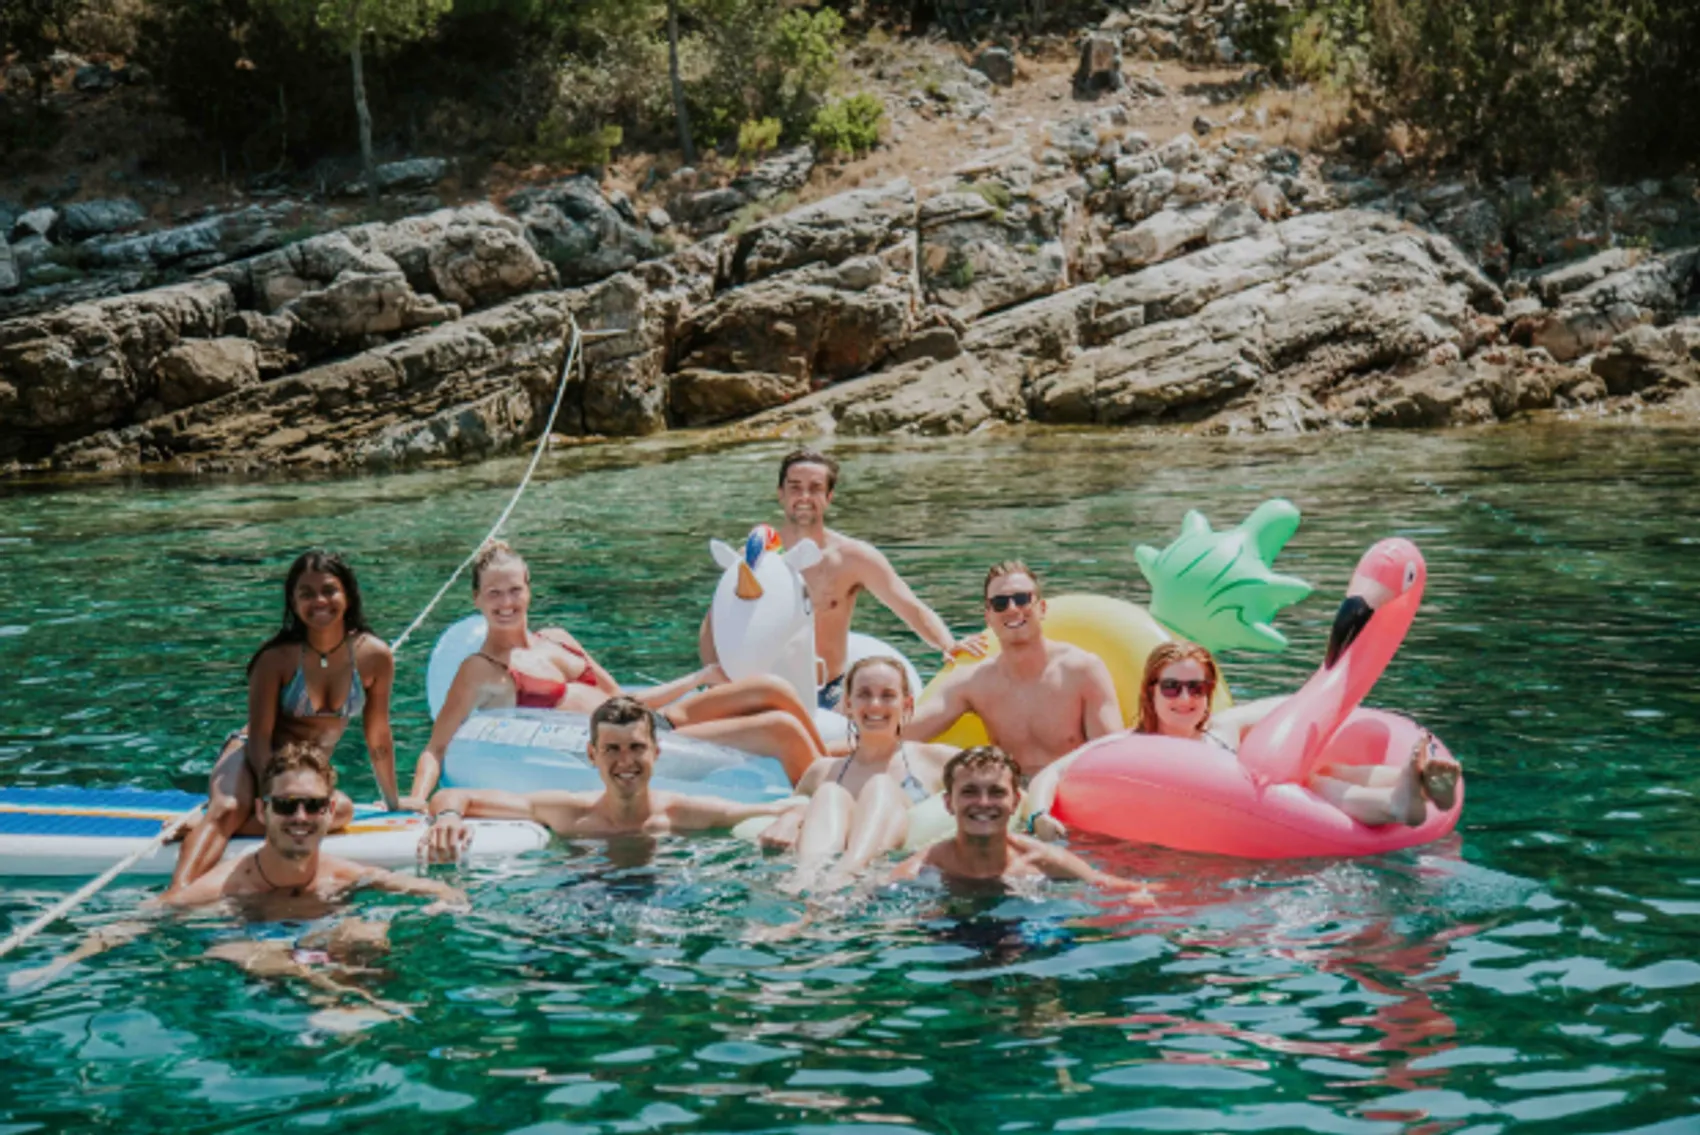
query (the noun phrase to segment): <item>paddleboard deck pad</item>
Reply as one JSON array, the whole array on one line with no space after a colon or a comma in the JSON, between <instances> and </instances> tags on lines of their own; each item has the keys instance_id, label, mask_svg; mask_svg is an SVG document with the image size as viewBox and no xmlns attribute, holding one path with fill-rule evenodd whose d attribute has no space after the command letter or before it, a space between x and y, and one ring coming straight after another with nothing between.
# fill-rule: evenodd
<instances>
[{"instance_id":1,"label":"paddleboard deck pad","mask_svg":"<svg viewBox=\"0 0 1700 1135\"><path fill-rule=\"evenodd\" d=\"M205 798L178 791L72 788L0 788L0 876L93 876L148 844L167 821L193 808ZM389 813L378 807L357 805L354 818L346 828L329 836L322 847L325 853L381 867L403 867L416 863L417 845L428 818L413 812ZM537 824L521 821L473 820L470 856L480 858L512 856L546 847L550 833ZM167 843L131 865L126 874L164 876L173 872L181 842ZM232 839L225 857L242 855L260 845L257 838Z\"/></svg>"},{"instance_id":2,"label":"paddleboard deck pad","mask_svg":"<svg viewBox=\"0 0 1700 1135\"><path fill-rule=\"evenodd\" d=\"M444 786L530 793L542 790L601 792L604 785L588 756L589 716L558 710L508 708L473 713L457 731L445 754L443 777ZM793 788L779 761L670 731L661 732L651 789L691 795L709 795L742 802L765 802L789 797Z\"/></svg>"}]
</instances>

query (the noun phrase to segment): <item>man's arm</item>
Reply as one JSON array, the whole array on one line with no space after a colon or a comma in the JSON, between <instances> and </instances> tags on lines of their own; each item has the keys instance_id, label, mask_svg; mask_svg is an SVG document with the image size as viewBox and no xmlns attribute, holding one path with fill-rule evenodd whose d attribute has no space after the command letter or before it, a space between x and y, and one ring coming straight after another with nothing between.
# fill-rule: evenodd
<instances>
[{"instance_id":1,"label":"man's arm","mask_svg":"<svg viewBox=\"0 0 1700 1135\"><path fill-rule=\"evenodd\" d=\"M415 895L427 897L447 905L464 908L470 906L468 896L459 889L426 877L405 875L392 871L355 865L359 871L353 887L372 887L392 893Z\"/></svg>"},{"instance_id":2,"label":"man's arm","mask_svg":"<svg viewBox=\"0 0 1700 1135\"><path fill-rule=\"evenodd\" d=\"M419 855L430 863L456 862L471 844L473 834L463 821L472 817L529 820L542 823L555 831L569 830L586 803L576 794L557 790L527 794L496 790L447 789L432 795L427 809L434 819L421 836L418 846Z\"/></svg>"},{"instance_id":3,"label":"man's arm","mask_svg":"<svg viewBox=\"0 0 1700 1135\"><path fill-rule=\"evenodd\" d=\"M859 563L858 582L904 622L915 634L948 659L953 656L959 644L942 618L921 600L898 574L885 555L870 545L858 541L856 545Z\"/></svg>"},{"instance_id":4,"label":"man's arm","mask_svg":"<svg viewBox=\"0 0 1700 1135\"><path fill-rule=\"evenodd\" d=\"M1097 870L1078 856L1062 848L1018 836L1013 838L1034 857L1034 862L1051 879L1082 881L1099 888L1125 894L1144 904L1155 904L1149 893L1149 886L1145 881L1120 878Z\"/></svg>"},{"instance_id":5,"label":"man's arm","mask_svg":"<svg viewBox=\"0 0 1700 1135\"><path fill-rule=\"evenodd\" d=\"M1083 691L1083 728L1086 739L1090 741L1124 730L1125 726L1113 681L1106 665L1097 655L1086 652L1085 669L1085 687Z\"/></svg>"},{"instance_id":6,"label":"man's arm","mask_svg":"<svg viewBox=\"0 0 1700 1135\"><path fill-rule=\"evenodd\" d=\"M974 674L972 668L959 671L944 680L926 703L917 707L914 715L904 729L906 738L921 742L931 741L948 730L965 714L974 711L969 692Z\"/></svg>"},{"instance_id":7,"label":"man's arm","mask_svg":"<svg viewBox=\"0 0 1700 1135\"><path fill-rule=\"evenodd\" d=\"M681 796L673 801L668 810L670 824L674 831L691 831L732 828L749 819L766 816L778 817L798 806L794 800L787 799L758 803L745 803L709 796Z\"/></svg>"},{"instance_id":8,"label":"man's arm","mask_svg":"<svg viewBox=\"0 0 1700 1135\"><path fill-rule=\"evenodd\" d=\"M7 976L7 988L11 993L45 986L73 965L129 943L152 928L152 922L125 921L117 923L92 931L77 947L42 967L15 971ZM157 903L148 903L143 908L153 907L157 909Z\"/></svg>"}]
</instances>

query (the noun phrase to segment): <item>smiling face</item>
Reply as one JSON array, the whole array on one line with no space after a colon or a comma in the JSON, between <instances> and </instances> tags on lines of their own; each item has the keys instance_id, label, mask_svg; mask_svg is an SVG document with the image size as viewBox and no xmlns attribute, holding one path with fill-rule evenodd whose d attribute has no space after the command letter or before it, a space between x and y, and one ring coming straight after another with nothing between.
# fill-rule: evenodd
<instances>
[{"instance_id":1,"label":"smiling face","mask_svg":"<svg viewBox=\"0 0 1700 1135\"><path fill-rule=\"evenodd\" d=\"M1041 623L1045 615L1046 603L1040 596L1039 587L1033 577L1020 571L994 577L987 585L985 612L988 626L1004 648L1030 643L1042 637Z\"/></svg>"},{"instance_id":2,"label":"smiling face","mask_svg":"<svg viewBox=\"0 0 1700 1135\"><path fill-rule=\"evenodd\" d=\"M1158 732L1164 735L1191 739L1197 737L1208 719L1213 686L1210 672L1201 662L1189 658L1169 663L1158 672L1154 684L1152 704L1157 718Z\"/></svg>"},{"instance_id":3,"label":"smiling face","mask_svg":"<svg viewBox=\"0 0 1700 1135\"><path fill-rule=\"evenodd\" d=\"M474 603L492 629L524 629L531 596L526 567L521 563L506 559L482 571Z\"/></svg>"},{"instance_id":4,"label":"smiling face","mask_svg":"<svg viewBox=\"0 0 1700 1135\"><path fill-rule=\"evenodd\" d=\"M313 854L325 837L332 817L331 798L333 790L323 775L310 769L295 769L272 778L266 797L257 802L256 813L265 830L265 840L275 853L286 859L301 859ZM315 806L320 808L316 815L308 810Z\"/></svg>"},{"instance_id":5,"label":"smiling face","mask_svg":"<svg viewBox=\"0 0 1700 1135\"><path fill-rule=\"evenodd\" d=\"M1001 764L962 767L955 772L945 801L947 809L956 819L959 833L968 838L982 839L1002 836L1019 802L1020 795L1013 773Z\"/></svg>"},{"instance_id":6,"label":"smiling face","mask_svg":"<svg viewBox=\"0 0 1700 1135\"><path fill-rule=\"evenodd\" d=\"M860 665L853 674L846 712L859 734L864 738L897 736L913 712L913 699L905 691L905 676L896 666L883 662Z\"/></svg>"},{"instance_id":7,"label":"smiling face","mask_svg":"<svg viewBox=\"0 0 1700 1135\"><path fill-rule=\"evenodd\" d=\"M589 754L599 773L607 791L621 797L634 796L647 789L659 751L648 720L639 720L628 724L600 723L589 747Z\"/></svg>"},{"instance_id":8,"label":"smiling face","mask_svg":"<svg viewBox=\"0 0 1700 1135\"><path fill-rule=\"evenodd\" d=\"M296 617L311 630L333 630L341 625L348 608L348 597L341 581L335 574L319 571L305 571L296 581L290 598Z\"/></svg>"},{"instance_id":9,"label":"smiling face","mask_svg":"<svg viewBox=\"0 0 1700 1135\"><path fill-rule=\"evenodd\" d=\"M779 503L788 522L802 528L810 528L823 523L833 495L832 472L827 466L810 462L797 462L788 467L778 490Z\"/></svg>"}]
</instances>

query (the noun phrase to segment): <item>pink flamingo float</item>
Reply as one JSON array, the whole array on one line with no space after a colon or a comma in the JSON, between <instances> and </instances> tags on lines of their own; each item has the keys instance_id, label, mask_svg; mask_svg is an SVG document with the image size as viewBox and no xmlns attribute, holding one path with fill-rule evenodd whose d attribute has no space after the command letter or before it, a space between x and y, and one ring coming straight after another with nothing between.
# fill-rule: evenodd
<instances>
[{"instance_id":1,"label":"pink flamingo float","mask_svg":"<svg viewBox=\"0 0 1700 1135\"><path fill-rule=\"evenodd\" d=\"M1430 802L1422 824L1369 826L1352 819L1305 785L1314 770L1323 765L1402 765L1424 737L1424 730L1405 716L1360 706L1404 640L1422 599L1427 569L1415 544L1393 538L1374 545L1359 562L1333 628L1324 664L1304 686L1246 733L1237 754L1207 742L1136 733L1116 734L1089 745L1061 778L1052 812L1069 827L1176 849L1252 858L1292 858L1375 854L1428 843L1453 830L1464 803L1462 782L1450 809L1442 810Z\"/></svg>"}]
</instances>

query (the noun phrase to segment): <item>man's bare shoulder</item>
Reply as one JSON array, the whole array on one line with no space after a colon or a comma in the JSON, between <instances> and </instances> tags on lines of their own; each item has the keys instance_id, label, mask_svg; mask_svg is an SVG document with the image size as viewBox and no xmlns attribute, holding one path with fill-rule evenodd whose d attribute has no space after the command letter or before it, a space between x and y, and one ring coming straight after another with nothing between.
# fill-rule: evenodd
<instances>
[{"instance_id":1,"label":"man's bare shoulder","mask_svg":"<svg viewBox=\"0 0 1700 1135\"><path fill-rule=\"evenodd\" d=\"M223 861L198 879L174 892L168 892L160 898L165 905L180 907L205 905L214 903L226 897L226 888L232 877L243 861L243 857Z\"/></svg>"},{"instance_id":2,"label":"man's bare shoulder","mask_svg":"<svg viewBox=\"0 0 1700 1135\"><path fill-rule=\"evenodd\" d=\"M823 551L836 558L844 567L860 570L886 566L888 562L885 556L870 542L828 529L828 545Z\"/></svg>"},{"instance_id":3,"label":"man's bare shoulder","mask_svg":"<svg viewBox=\"0 0 1700 1135\"><path fill-rule=\"evenodd\" d=\"M1052 639L1047 641L1051 661L1063 669L1070 677L1087 678L1108 673L1107 667L1098 655L1076 645Z\"/></svg>"}]
</instances>

